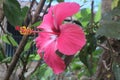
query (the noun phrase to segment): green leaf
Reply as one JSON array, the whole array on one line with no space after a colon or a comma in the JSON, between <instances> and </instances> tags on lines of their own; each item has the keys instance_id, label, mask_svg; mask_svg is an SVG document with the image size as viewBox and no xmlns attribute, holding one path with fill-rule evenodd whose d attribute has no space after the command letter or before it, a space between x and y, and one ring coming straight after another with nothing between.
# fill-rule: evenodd
<instances>
[{"instance_id":1,"label":"green leaf","mask_svg":"<svg viewBox=\"0 0 120 80\"><path fill-rule=\"evenodd\" d=\"M79 57L83 64L87 67L88 67L88 54L86 53L80 52L79 55L80 53Z\"/></svg>"},{"instance_id":2,"label":"green leaf","mask_svg":"<svg viewBox=\"0 0 120 80\"><path fill-rule=\"evenodd\" d=\"M36 60L34 61L40 60L40 58L39 54L31 54L29 58L31 60Z\"/></svg>"},{"instance_id":3,"label":"green leaf","mask_svg":"<svg viewBox=\"0 0 120 80\"><path fill-rule=\"evenodd\" d=\"M101 18L101 6L100 4L97 12L95 15L95 22L98 22Z\"/></svg>"},{"instance_id":4,"label":"green leaf","mask_svg":"<svg viewBox=\"0 0 120 80\"><path fill-rule=\"evenodd\" d=\"M24 51L28 51L30 49L31 45L33 42L34 41L28 41L26 45L25 46Z\"/></svg>"},{"instance_id":5,"label":"green leaf","mask_svg":"<svg viewBox=\"0 0 120 80\"><path fill-rule=\"evenodd\" d=\"M97 31L97 35L105 36L108 37L118 39L120 39L120 22L109 21L105 21L103 22L102 22L101 26Z\"/></svg>"},{"instance_id":6,"label":"green leaf","mask_svg":"<svg viewBox=\"0 0 120 80\"><path fill-rule=\"evenodd\" d=\"M81 68L81 67L80 63L81 65L80 61L79 64L74 62L72 66L74 67L72 69L76 70L80 70Z\"/></svg>"},{"instance_id":7,"label":"green leaf","mask_svg":"<svg viewBox=\"0 0 120 80\"><path fill-rule=\"evenodd\" d=\"M2 63L10 63L12 59L12 57L8 57L4 59L3 58Z\"/></svg>"},{"instance_id":8,"label":"green leaf","mask_svg":"<svg viewBox=\"0 0 120 80\"><path fill-rule=\"evenodd\" d=\"M88 54L92 54L92 52L94 52L96 48L97 44L97 39L96 41L95 34L94 33L90 33L86 35L87 39L87 41L86 50Z\"/></svg>"},{"instance_id":9,"label":"green leaf","mask_svg":"<svg viewBox=\"0 0 120 80\"><path fill-rule=\"evenodd\" d=\"M22 23L24 20L27 12L27 8L26 7L22 9L21 10L20 5L17 0L5 0L3 6L4 13L6 17L10 24L14 26L18 25L22 25Z\"/></svg>"},{"instance_id":10,"label":"green leaf","mask_svg":"<svg viewBox=\"0 0 120 80\"><path fill-rule=\"evenodd\" d=\"M38 54L32 59L35 60L40 60L40 56Z\"/></svg>"},{"instance_id":11,"label":"green leaf","mask_svg":"<svg viewBox=\"0 0 120 80\"><path fill-rule=\"evenodd\" d=\"M88 8L83 8L85 9L81 9L81 14L84 18L85 17L89 14L90 14L90 9Z\"/></svg>"},{"instance_id":12,"label":"green leaf","mask_svg":"<svg viewBox=\"0 0 120 80\"><path fill-rule=\"evenodd\" d=\"M41 23L41 21L39 21L35 23L30 27L35 27L40 25Z\"/></svg>"},{"instance_id":13,"label":"green leaf","mask_svg":"<svg viewBox=\"0 0 120 80\"><path fill-rule=\"evenodd\" d=\"M1 40L8 44L15 46L18 46L18 44L14 39L12 36L6 34L1 37L3 39Z\"/></svg>"},{"instance_id":14,"label":"green leaf","mask_svg":"<svg viewBox=\"0 0 120 80\"><path fill-rule=\"evenodd\" d=\"M118 6L119 0L113 0L112 3L112 9Z\"/></svg>"},{"instance_id":15,"label":"green leaf","mask_svg":"<svg viewBox=\"0 0 120 80\"><path fill-rule=\"evenodd\" d=\"M16 1L18 0L5 0L3 7L5 16L6 16L8 21L13 25L15 26L16 25L21 25L22 23L19 17L20 17L20 4Z\"/></svg>"},{"instance_id":16,"label":"green leaf","mask_svg":"<svg viewBox=\"0 0 120 80\"><path fill-rule=\"evenodd\" d=\"M64 0L56 0L59 2L64 2Z\"/></svg>"},{"instance_id":17,"label":"green leaf","mask_svg":"<svg viewBox=\"0 0 120 80\"><path fill-rule=\"evenodd\" d=\"M82 23L83 26L85 26L89 23L91 14L90 11L90 9L86 8L82 9L81 9L80 13L77 13L75 16L77 19L78 20Z\"/></svg>"},{"instance_id":18,"label":"green leaf","mask_svg":"<svg viewBox=\"0 0 120 80\"><path fill-rule=\"evenodd\" d=\"M26 6L22 8L21 7L21 11L22 17L25 17L27 13L29 8Z\"/></svg>"},{"instance_id":19,"label":"green leaf","mask_svg":"<svg viewBox=\"0 0 120 80\"><path fill-rule=\"evenodd\" d=\"M92 66L94 65L90 63L93 63L89 60L91 60L91 55L93 55L93 53L96 49L96 42L97 44L96 40L95 35L94 33L90 33L86 35L87 41L86 45L79 54L79 57L82 63L87 67L88 71L90 74L91 75L93 75L93 70ZM92 68L92 69L91 69L91 68Z\"/></svg>"},{"instance_id":20,"label":"green leaf","mask_svg":"<svg viewBox=\"0 0 120 80\"><path fill-rule=\"evenodd\" d=\"M37 69L33 75L31 76L31 80L34 79L39 80L47 80L49 78L50 80L50 76L53 74L50 68L48 68L46 64L43 64L38 68ZM37 78L38 79L36 79L36 78Z\"/></svg>"},{"instance_id":21,"label":"green leaf","mask_svg":"<svg viewBox=\"0 0 120 80\"><path fill-rule=\"evenodd\" d=\"M4 58L4 57L1 51L0 52L0 63Z\"/></svg>"},{"instance_id":22,"label":"green leaf","mask_svg":"<svg viewBox=\"0 0 120 80\"><path fill-rule=\"evenodd\" d=\"M78 13L77 13L74 15L78 20L82 17L79 11Z\"/></svg>"},{"instance_id":23,"label":"green leaf","mask_svg":"<svg viewBox=\"0 0 120 80\"><path fill-rule=\"evenodd\" d=\"M53 72L51 68L48 67L45 73L46 78L47 77L52 76ZM49 74L50 73L52 74Z\"/></svg>"}]
</instances>

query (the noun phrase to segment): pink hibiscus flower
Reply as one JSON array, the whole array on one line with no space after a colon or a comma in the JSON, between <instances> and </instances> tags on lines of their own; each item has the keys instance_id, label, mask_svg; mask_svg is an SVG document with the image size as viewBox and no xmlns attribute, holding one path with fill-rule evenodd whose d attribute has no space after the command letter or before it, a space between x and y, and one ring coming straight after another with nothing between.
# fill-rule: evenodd
<instances>
[{"instance_id":1,"label":"pink hibiscus flower","mask_svg":"<svg viewBox=\"0 0 120 80\"><path fill-rule=\"evenodd\" d=\"M80 7L77 3L71 2L63 2L51 7L50 6L48 13L44 16L43 21L39 27L38 25L38 29L39 29L43 30L39 33L39 35L36 39L36 47L38 48L37 52L42 56L43 56L44 60L48 66L50 66L53 70L55 74L58 74L64 71L66 67L64 60L59 56L56 53L57 50L63 54L66 55L73 55L77 53L77 51L81 50L84 45L85 45L86 41L84 33L82 29L79 25L71 23L66 23L62 24L65 18L69 17L78 12ZM41 54L44 53L44 55Z\"/></svg>"}]
</instances>

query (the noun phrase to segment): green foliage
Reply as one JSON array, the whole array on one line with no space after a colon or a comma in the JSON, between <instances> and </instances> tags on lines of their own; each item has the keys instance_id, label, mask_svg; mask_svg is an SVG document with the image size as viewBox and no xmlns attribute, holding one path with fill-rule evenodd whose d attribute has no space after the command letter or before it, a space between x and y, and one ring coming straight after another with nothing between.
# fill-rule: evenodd
<instances>
[{"instance_id":1,"label":"green foliage","mask_svg":"<svg viewBox=\"0 0 120 80\"><path fill-rule=\"evenodd\" d=\"M3 5L4 13L7 18L7 19L11 25L15 26L19 25L23 25L22 24L25 18L28 8L29 7L20 8L20 5L17 0L5 0Z\"/></svg>"},{"instance_id":2,"label":"green foliage","mask_svg":"<svg viewBox=\"0 0 120 80\"><path fill-rule=\"evenodd\" d=\"M4 55L3 57L1 50L0 52L0 62L4 59Z\"/></svg>"},{"instance_id":3,"label":"green foliage","mask_svg":"<svg viewBox=\"0 0 120 80\"><path fill-rule=\"evenodd\" d=\"M78 21L81 22L84 27L86 27L90 20L91 12L90 14L90 9L88 8L83 8L85 9L81 9L81 11L74 16L78 19L76 20L80 20Z\"/></svg>"},{"instance_id":4,"label":"green foliage","mask_svg":"<svg viewBox=\"0 0 120 80\"><path fill-rule=\"evenodd\" d=\"M32 59L35 60L40 60L40 55L38 54Z\"/></svg>"},{"instance_id":5,"label":"green foliage","mask_svg":"<svg viewBox=\"0 0 120 80\"><path fill-rule=\"evenodd\" d=\"M87 41L85 46L82 50L81 52L80 50L79 57L80 61L84 64L80 66L84 66L84 68L80 67L79 68L82 68L80 69L84 71L79 73L79 77L84 76L82 75L92 76L94 73L96 69L96 65L97 67L96 63L98 62L99 57L94 57L92 57L96 55L97 56L97 55L101 54L100 53L97 48L97 43L96 30L98 26L99 21L101 18L101 7L99 4L99 8L98 10L95 14L93 18L94 18L93 23L91 23L91 15L92 17L91 12L92 11L88 8L81 9L81 11L75 15L75 19L76 17L78 21L82 23L84 30L86 34L86 39ZM99 54L95 55L97 54L93 54L98 52ZM77 66L75 67L78 68Z\"/></svg>"},{"instance_id":6,"label":"green foliage","mask_svg":"<svg viewBox=\"0 0 120 80\"><path fill-rule=\"evenodd\" d=\"M101 17L101 4L99 4L98 10L95 14L95 19L94 17L95 21L96 22L100 21Z\"/></svg>"},{"instance_id":7,"label":"green foliage","mask_svg":"<svg viewBox=\"0 0 120 80\"><path fill-rule=\"evenodd\" d=\"M41 23L41 21L39 21L35 23L30 27L35 27L40 25Z\"/></svg>"},{"instance_id":8,"label":"green foliage","mask_svg":"<svg viewBox=\"0 0 120 80\"><path fill-rule=\"evenodd\" d=\"M80 61L79 60L79 56L75 56L75 58L73 58L71 65L70 65L73 70L80 70L83 65L84 64Z\"/></svg>"},{"instance_id":9,"label":"green foliage","mask_svg":"<svg viewBox=\"0 0 120 80\"><path fill-rule=\"evenodd\" d=\"M8 57L4 59L0 62L5 63L10 63L12 59L12 57Z\"/></svg>"},{"instance_id":10,"label":"green foliage","mask_svg":"<svg viewBox=\"0 0 120 80\"><path fill-rule=\"evenodd\" d=\"M30 61L33 60L37 61L40 60L40 56L37 54L31 54L29 58Z\"/></svg>"},{"instance_id":11,"label":"green foliage","mask_svg":"<svg viewBox=\"0 0 120 80\"><path fill-rule=\"evenodd\" d=\"M4 42L10 45L14 46L18 46L18 44L11 35L5 34L1 37L1 38L3 42Z\"/></svg>"},{"instance_id":12,"label":"green foliage","mask_svg":"<svg viewBox=\"0 0 120 80\"><path fill-rule=\"evenodd\" d=\"M119 0L113 0L112 3L112 9L118 6Z\"/></svg>"},{"instance_id":13,"label":"green foliage","mask_svg":"<svg viewBox=\"0 0 120 80\"><path fill-rule=\"evenodd\" d=\"M28 41L24 48L24 51L28 51L33 43L33 41L29 40L31 41Z\"/></svg>"},{"instance_id":14,"label":"green foliage","mask_svg":"<svg viewBox=\"0 0 120 80\"><path fill-rule=\"evenodd\" d=\"M46 64L42 64L31 77L30 80L36 79L34 80L52 80L51 76L53 75L52 70L49 68L48 68Z\"/></svg>"},{"instance_id":15,"label":"green foliage","mask_svg":"<svg viewBox=\"0 0 120 80\"><path fill-rule=\"evenodd\" d=\"M79 53L80 55L79 56L80 60L84 65L88 67L88 53L83 52L85 53L81 52Z\"/></svg>"},{"instance_id":16,"label":"green foliage","mask_svg":"<svg viewBox=\"0 0 120 80\"><path fill-rule=\"evenodd\" d=\"M56 0L59 2L64 2L64 0Z\"/></svg>"}]
</instances>

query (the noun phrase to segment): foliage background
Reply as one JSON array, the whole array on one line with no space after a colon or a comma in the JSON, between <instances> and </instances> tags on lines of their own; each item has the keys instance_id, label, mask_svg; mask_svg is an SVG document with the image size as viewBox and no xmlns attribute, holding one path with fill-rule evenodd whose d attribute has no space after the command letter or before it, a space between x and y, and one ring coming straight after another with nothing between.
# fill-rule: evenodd
<instances>
[{"instance_id":1,"label":"foliage background","mask_svg":"<svg viewBox=\"0 0 120 80\"><path fill-rule=\"evenodd\" d=\"M5 72L4 73L5 75L0 77L3 80L8 80L9 78L12 80L91 80L89 79L96 80L120 80L120 49L119 51L120 45L120 24L120 0L103 0L99 3L97 7L96 8L94 2L98 0L82 0L76 1L82 1L81 8L80 12L73 16L76 19L72 21L76 23L76 24L81 25L85 32L87 40L87 42L84 48L76 55L74 57L70 63L67 69L64 73L59 75L55 75L52 71L36 53L36 48L33 49L33 48L35 44L33 40L34 40L37 35L27 36L23 36L19 34L22 38L19 43L15 40L14 35L9 32L6 27L13 28L13 29L18 25L20 26L25 25L29 27L31 27L35 29L41 22L44 15L47 11L47 9L52 5L50 4L55 4L55 2L59 3L60 2L64 2L64 0L41 0L38 2L35 0L30 0L29 4L31 5L29 6L21 7L20 2L21 0L1 0L0 3L0 28L1 26L0 33L1 31L0 40L0 58L1 66L6 66L3 68ZM10 56L6 55L6 44L9 45L15 49L13 56ZM89 3L90 8L84 6L88 5ZM34 14L33 16L32 10L33 8L34 10ZM43 12L42 9L43 11L43 6L46 6ZM37 16L42 13L43 15ZM11 25L5 25L9 23Z\"/></svg>"}]
</instances>

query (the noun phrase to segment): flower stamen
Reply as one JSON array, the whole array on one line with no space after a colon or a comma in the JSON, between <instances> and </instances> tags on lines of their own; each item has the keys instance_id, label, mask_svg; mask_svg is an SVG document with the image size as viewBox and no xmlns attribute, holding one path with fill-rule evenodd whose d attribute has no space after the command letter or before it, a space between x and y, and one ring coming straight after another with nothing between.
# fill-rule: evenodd
<instances>
[{"instance_id":1,"label":"flower stamen","mask_svg":"<svg viewBox=\"0 0 120 80\"><path fill-rule=\"evenodd\" d=\"M21 35L30 35L34 33L39 33L41 31L35 31L29 27L24 26L20 27L21 26L16 26L15 29L19 31Z\"/></svg>"}]
</instances>

